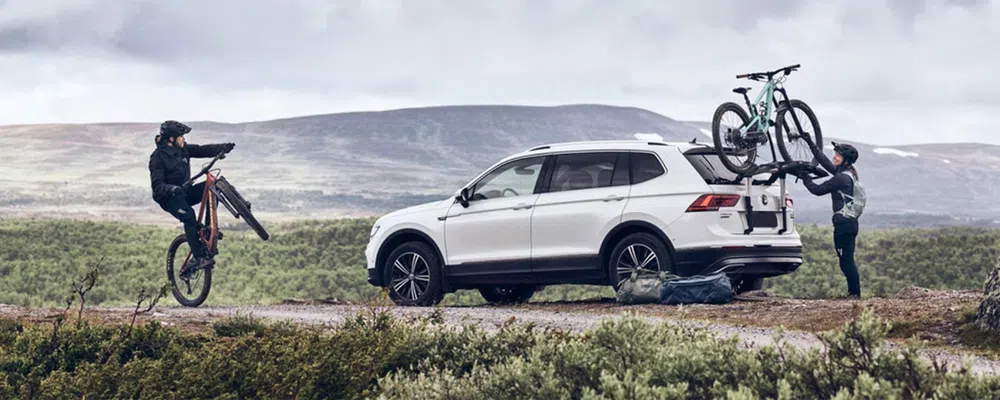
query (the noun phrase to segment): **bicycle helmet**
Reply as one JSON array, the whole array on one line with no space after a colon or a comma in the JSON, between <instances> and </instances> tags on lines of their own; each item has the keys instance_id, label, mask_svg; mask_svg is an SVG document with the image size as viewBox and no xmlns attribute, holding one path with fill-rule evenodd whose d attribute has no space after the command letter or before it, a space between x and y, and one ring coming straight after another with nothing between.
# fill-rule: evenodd
<instances>
[{"instance_id":1,"label":"bicycle helmet","mask_svg":"<svg viewBox=\"0 0 1000 400\"><path fill-rule=\"evenodd\" d=\"M180 122L172 120L167 120L160 125L160 136L164 138L168 138L180 136L187 134L191 131L190 127Z\"/></svg>"},{"instance_id":2,"label":"bicycle helmet","mask_svg":"<svg viewBox=\"0 0 1000 400\"><path fill-rule=\"evenodd\" d=\"M834 146L834 150L842 156L844 160L853 165L859 157L859 153L857 149L853 146L849 144L831 142Z\"/></svg>"}]
</instances>

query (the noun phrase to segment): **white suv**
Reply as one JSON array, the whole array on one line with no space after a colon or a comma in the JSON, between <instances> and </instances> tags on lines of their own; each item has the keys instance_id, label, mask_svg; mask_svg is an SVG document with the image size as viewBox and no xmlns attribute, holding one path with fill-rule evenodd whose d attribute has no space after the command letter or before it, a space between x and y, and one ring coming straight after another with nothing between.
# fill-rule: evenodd
<instances>
[{"instance_id":1,"label":"white suv","mask_svg":"<svg viewBox=\"0 0 1000 400\"><path fill-rule=\"evenodd\" d=\"M617 285L635 269L668 271L683 276L721 272L729 273L738 292L761 288L763 278L795 271L802 263L801 241L794 224L791 199L782 200L780 185L739 177L727 170L709 145L694 143L670 143L631 140L565 143L540 146L505 158L481 174L450 198L393 212L378 219L372 228L366 254L369 284L388 288L391 298L399 305L434 305L447 293L462 289L478 289L489 303L526 302L540 286L558 284Z\"/></svg>"}]
</instances>

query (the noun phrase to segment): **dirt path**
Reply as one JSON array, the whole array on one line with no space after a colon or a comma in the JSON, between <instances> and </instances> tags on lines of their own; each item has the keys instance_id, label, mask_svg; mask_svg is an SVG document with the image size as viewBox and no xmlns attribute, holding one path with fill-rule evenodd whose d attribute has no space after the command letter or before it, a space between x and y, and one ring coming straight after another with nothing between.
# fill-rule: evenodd
<instances>
[{"instance_id":1,"label":"dirt path","mask_svg":"<svg viewBox=\"0 0 1000 400\"><path fill-rule=\"evenodd\" d=\"M579 332L595 326L603 318L633 312L654 322L665 321L704 327L723 337L736 336L748 346L772 345L776 326L785 327L785 342L799 348L818 348L822 346L814 333L840 326L867 307L873 309L878 317L898 325L890 335L899 339L889 343L890 347L898 346L903 338L915 335L939 344L924 350L924 355L956 367L968 361L975 372L1000 375L1000 361L976 355L956 345L956 330L963 313L978 303L979 295L973 292L938 292L915 289L900 293L896 298L857 300L810 300L761 297L745 297L726 305L693 305L681 307L657 305L620 306L610 299L579 302L535 303L509 307L490 306L440 307L445 323L451 326L471 323L492 331L511 318L518 322L533 322L536 326ZM286 304L261 306L183 308L179 307L157 307L153 313L140 319L156 319L167 325L196 330L206 328L212 321L238 314L248 314L273 320L284 320L308 324L337 324L366 308L358 305ZM32 309L0 305L0 315L42 321L50 319L55 310ZM88 308L87 315L107 321L125 321L131 314L130 308ZM430 314L435 308L388 307L389 311L398 316L417 316Z\"/></svg>"}]
</instances>

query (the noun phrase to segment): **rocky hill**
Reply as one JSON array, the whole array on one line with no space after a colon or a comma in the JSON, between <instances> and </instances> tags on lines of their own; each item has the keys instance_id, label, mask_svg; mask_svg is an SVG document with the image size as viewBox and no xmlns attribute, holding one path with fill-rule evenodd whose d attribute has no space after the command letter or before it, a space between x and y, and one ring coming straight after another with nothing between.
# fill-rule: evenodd
<instances>
[{"instance_id":1,"label":"rocky hill","mask_svg":"<svg viewBox=\"0 0 1000 400\"><path fill-rule=\"evenodd\" d=\"M267 121L236 123L192 122L191 143L237 142L237 149L218 165L224 175L255 201L255 208L281 215L318 215L323 212L377 213L446 196L483 169L510 153L548 142L601 139L658 138L669 141L711 141L705 122L676 120L643 109L600 105L571 105L551 107L488 105L480 106L450 106L317 115ZM158 122L126 123L25 125L0 127L0 146L7 150L0 168L0 215L43 213L49 214L82 213L124 215L154 208L149 197L147 164ZM1000 209L992 199L1000 187L1000 146L969 143L882 147L853 142L861 151L861 177L868 186L870 218L882 225L992 224ZM800 222L826 222L829 215L829 199L812 197L800 186L793 186Z\"/></svg>"}]
</instances>

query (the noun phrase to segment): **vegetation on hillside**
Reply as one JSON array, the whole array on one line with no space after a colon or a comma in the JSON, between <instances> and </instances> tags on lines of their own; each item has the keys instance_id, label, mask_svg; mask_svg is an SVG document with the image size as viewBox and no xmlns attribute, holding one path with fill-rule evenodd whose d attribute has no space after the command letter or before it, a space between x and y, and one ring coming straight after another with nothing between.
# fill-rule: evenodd
<instances>
[{"instance_id":1,"label":"vegetation on hillside","mask_svg":"<svg viewBox=\"0 0 1000 400\"><path fill-rule=\"evenodd\" d=\"M818 335L828 353L801 349L781 343L750 350L735 337L720 338L706 330L664 322L656 324L634 314L601 320L598 325L579 334L537 329L529 324L506 323L494 334L472 325L448 328L438 312L420 318L396 319L388 310L372 307L333 327L299 327L289 323L266 323L250 316L238 316L215 322L210 333L186 333L153 321L142 324L104 325L59 318L52 322L39 324L0 319L0 398L67 398L232 399L243 398L300 399L416 398L425 399L486 399L561 398L588 399L763 399L821 398L826 399L917 398L979 399L998 398L1000 377L941 367L919 357L915 343L898 350L884 346L888 327L872 317L870 308L838 329Z\"/></svg>"},{"instance_id":2,"label":"vegetation on hillside","mask_svg":"<svg viewBox=\"0 0 1000 400\"><path fill-rule=\"evenodd\" d=\"M103 257L100 283L88 297L88 305L130 305L141 288L153 291L165 283L165 252L168 245L182 230L112 222L11 219L0 221L0 303L31 306L58 306L64 304L68 283L84 274ZM378 293L368 282L363 252L373 219L345 219L341 220L313 220L268 226L272 239L264 243L240 221L236 221L221 244L212 289L206 305L273 303L288 298L360 301ZM910 285L939 289L981 289L986 276L1000 255L1000 230L969 228L863 230L858 239L857 257L864 295L891 295ZM793 274L767 280L764 288L773 294L801 297L826 297L846 294L846 285L832 246L832 232L828 227L800 226L805 250L805 264ZM534 296L533 301L582 299L614 295L609 287L565 285L549 287ZM462 291L445 297L445 304L484 302L477 291ZM164 304L176 304L171 297Z\"/></svg>"}]
</instances>

